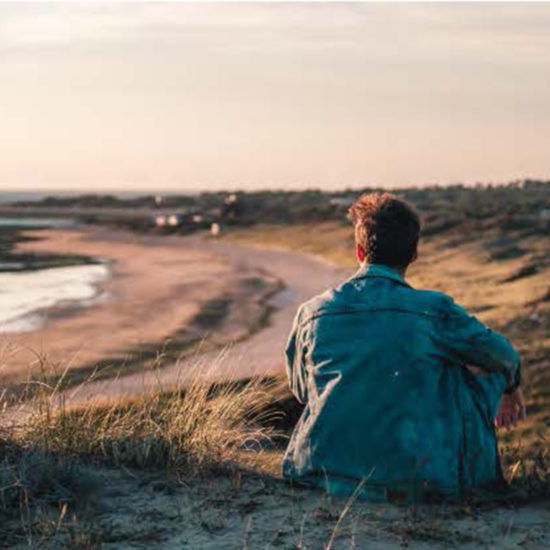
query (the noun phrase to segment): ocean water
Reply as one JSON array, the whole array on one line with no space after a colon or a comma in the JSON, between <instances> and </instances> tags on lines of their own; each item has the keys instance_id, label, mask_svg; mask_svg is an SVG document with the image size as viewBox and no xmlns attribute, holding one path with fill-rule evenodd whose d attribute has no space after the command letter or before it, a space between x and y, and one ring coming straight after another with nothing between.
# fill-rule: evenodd
<instances>
[{"instance_id":1,"label":"ocean water","mask_svg":"<svg viewBox=\"0 0 550 550\"><path fill-rule=\"evenodd\" d=\"M9 203L22 201L27 202L38 202L50 196L67 197L71 197L79 195L79 192L27 192L5 191L0 190L0 204L5 203Z\"/></svg>"},{"instance_id":2,"label":"ocean water","mask_svg":"<svg viewBox=\"0 0 550 550\"><path fill-rule=\"evenodd\" d=\"M86 306L95 303L104 296L97 285L109 277L108 267L104 265L79 265L19 273L0 273L0 333L33 331L43 325L48 320L48 309L57 306Z\"/></svg>"},{"instance_id":3,"label":"ocean water","mask_svg":"<svg viewBox=\"0 0 550 550\"><path fill-rule=\"evenodd\" d=\"M77 191L66 191L52 190L44 192L27 192L5 191L0 190L0 204L7 204L20 201L29 202L39 202L49 197L68 198L76 197L80 195L96 194L101 195L112 195L122 199L133 199L148 195L171 195L178 194L195 195L205 191L209 191L209 188L203 188L179 190L165 190L152 188L138 191L102 190L84 189Z\"/></svg>"},{"instance_id":4,"label":"ocean water","mask_svg":"<svg viewBox=\"0 0 550 550\"><path fill-rule=\"evenodd\" d=\"M25 229L50 228L67 228L74 227L78 224L74 220L70 219L52 218L41 218L21 217L21 218L1 216L0 219L0 228L5 227L9 227Z\"/></svg>"}]
</instances>

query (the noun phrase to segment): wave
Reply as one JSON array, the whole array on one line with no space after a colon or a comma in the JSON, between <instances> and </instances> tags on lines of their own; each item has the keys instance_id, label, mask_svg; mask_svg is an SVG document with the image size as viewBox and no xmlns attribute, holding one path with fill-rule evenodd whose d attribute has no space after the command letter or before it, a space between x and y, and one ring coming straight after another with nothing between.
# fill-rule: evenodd
<instances>
[{"instance_id":1,"label":"wave","mask_svg":"<svg viewBox=\"0 0 550 550\"><path fill-rule=\"evenodd\" d=\"M48 311L55 307L72 306L78 306L83 307L97 302L103 296L98 285L109 277L109 268L105 265L81 265L67 267L53 268L30 272L16 273L0 273L0 333L15 332L23 332L35 330L44 324L48 317Z\"/></svg>"}]
</instances>

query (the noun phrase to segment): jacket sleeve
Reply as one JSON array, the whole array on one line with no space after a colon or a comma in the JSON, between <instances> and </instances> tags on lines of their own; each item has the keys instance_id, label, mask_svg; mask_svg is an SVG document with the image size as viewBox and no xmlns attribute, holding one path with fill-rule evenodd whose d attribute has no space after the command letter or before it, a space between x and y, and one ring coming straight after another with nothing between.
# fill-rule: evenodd
<instances>
[{"instance_id":1,"label":"jacket sleeve","mask_svg":"<svg viewBox=\"0 0 550 550\"><path fill-rule=\"evenodd\" d=\"M506 393L512 391L520 385L520 358L508 340L503 336L487 327L475 317L467 313L465 309L458 305L451 299L447 297L442 319L443 329L440 335L443 346L452 361L475 366L490 372L497 372L503 375L506 381Z\"/></svg>"},{"instance_id":2,"label":"jacket sleeve","mask_svg":"<svg viewBox=\"0 0 550 550\"><path fill-rule=\"evenodd\" d=\"M304 360L303 331L300 325L301 317L301 308L297 313L294 320L292 330L289 336L285 352L286 356L286 370L290 388L295 397L300 403L305 404L307 399L306 382L306 376Z\"/></svg>"}]
</instances>

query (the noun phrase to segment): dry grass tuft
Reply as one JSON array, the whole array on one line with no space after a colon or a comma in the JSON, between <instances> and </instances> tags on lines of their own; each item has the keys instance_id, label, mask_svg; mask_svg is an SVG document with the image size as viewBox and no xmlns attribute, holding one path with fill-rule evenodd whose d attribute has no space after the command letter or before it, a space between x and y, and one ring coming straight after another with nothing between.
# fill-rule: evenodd
<instances>
[{"instance_id":1,"label":"dry grass tuft","mask_svg":"<svg viewBox=\"0 0 550 550\"><path fill-rule=\"evenodd\" d=\"M186 377L185 389L167 393L160 387L153 393L129 401L118 401L111 405L96 406L90 405L77 408L67 408L63 401L57 406L52 405L59 401L54 394L43 391L18 438L22 445L33 448L44 454L85 459L96 459L115 466L164 468L181 475L188 473L199 475L234 467L238 454L240 465L248 455L252 461L260 450L269 445L274 434L273 421L277 414L269 409L272 383L257 379L241 382L231 382L214 385L209 374L196 369Z\"/></svg>"},{"instance_id":2,"label":"dry grass tuft","mask_svg":"<svg viewBox=\"0 0 550 550\"><path fill-rule=\"evenodd\" d=\"M550 454L547 438L541 436L537 441L528 446L521 445L521 440L513 444L501 445L500 452L504 475L511 488L507 496L508 500L516 504L525 504L547 499L550 495Z\"/></svg>"},{"instance_id":3,"label":"dry grass tuft","mask_svg":"<svg viewBox=\"0 0 550 550\"><path fill-rule=\"evenodd\" d=\"M0 525L0 540L21 541L53 540L61 526L66 531L76 512L102 484L94 465L107 465L123 468L150 468L154 471L165 471L174 481L182 483L199 478L237 474L244 467L252 467L272 445L272 437L280 435L274 426L280 414L271 407L274 382L256 379L215 385L207 372L197 370L186 375L184 390L166 392L160 385L154 393L142 396L134 400L118 401L111 405L95 406L91 403L79 408L70 408L65 405L57 388L42 384L34 384L39 388L30 404L31 409L17 429L5 429L0 434Z\"/></svg>"}]
</instances>

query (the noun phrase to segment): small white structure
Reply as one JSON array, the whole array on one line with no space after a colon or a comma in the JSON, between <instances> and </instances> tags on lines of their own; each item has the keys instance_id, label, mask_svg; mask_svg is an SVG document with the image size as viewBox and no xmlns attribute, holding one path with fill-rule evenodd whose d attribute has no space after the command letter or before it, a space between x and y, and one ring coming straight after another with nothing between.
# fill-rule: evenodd
<instances>
[{"instance_id":1,"label":"small white structure","mask_svg":"<svg viewBox=\"0 0 550 550\"><path fill-rule=\"evenodd\" d=\"M158 227L165 227L166 225L166 218L164 215L160 215L155 217L155 226Z\"/></svg>"},{"instance_id":2,"label":"small white structure","mask_svg":"<svg viewBox=\"0 0 550 550\"><path fill-rule=\"evenodd\" d=\"M214 222L214 223L211 224L211 228L210 231L212 236L214 237L218 237L221 233L221 227L219 223Z\"/></svg>"},{"instance_id":3,"label":"small white structure","mask_svg":"<svg viewBox=\"0 0 550 550\"><path fill-rule=\"evenodd\" d=\"M180 224L180 217L177 215L169 215L167 219L167 225L171 227L178 227Z\"/></svg>"}]
</instances>

